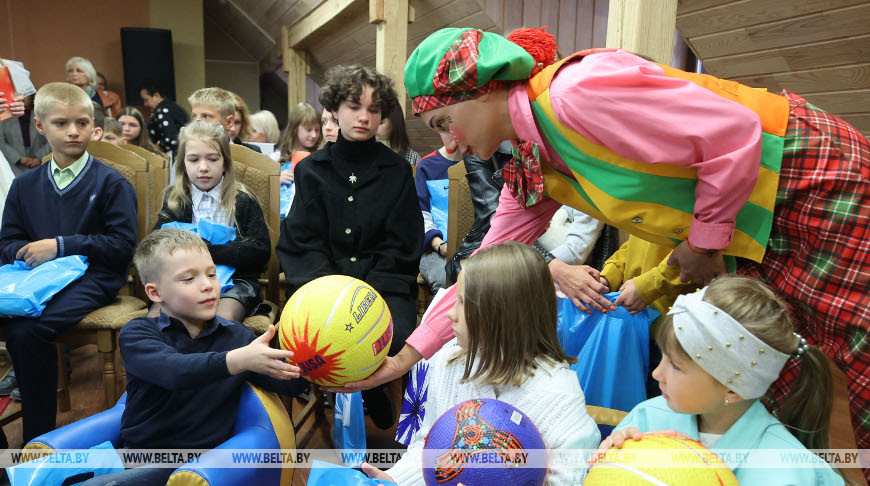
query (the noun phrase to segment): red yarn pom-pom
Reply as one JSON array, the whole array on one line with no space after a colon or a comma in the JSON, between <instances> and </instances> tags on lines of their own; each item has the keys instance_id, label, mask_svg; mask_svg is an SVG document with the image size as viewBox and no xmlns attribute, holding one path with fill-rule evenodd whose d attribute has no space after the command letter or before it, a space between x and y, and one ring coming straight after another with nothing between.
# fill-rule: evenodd
<instances>
[{"instance_id":1,"label":"red yarn pom-pom","mask_svg":"<svg viewBox=\"0 0 870 486\"><path fill-rule=\"evenodd\" d=\"M525 49L534 58L536 65L530 76L534 75L547 66L554 63L557 56L557 44L553 35L546 32L548 26L544 26L540 28L521 28L513 31L505 38Z\"/></svg>"}]
</instances>

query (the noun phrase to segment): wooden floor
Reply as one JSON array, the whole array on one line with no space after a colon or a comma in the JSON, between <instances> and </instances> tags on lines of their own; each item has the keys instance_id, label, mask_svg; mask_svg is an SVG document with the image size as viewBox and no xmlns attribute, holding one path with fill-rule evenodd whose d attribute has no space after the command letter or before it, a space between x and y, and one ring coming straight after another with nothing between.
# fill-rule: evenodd
<instances>
[{"instance_id":1,"label":"wooden floor","mask_svg":"<svg viewBox=\"0 0 870 486\"><path fill-rule=\"evenodd\" d=\"M73 351L72 356L71 401L71 411L59 413L57 423L59 427L101 411L103 406L103 397L101 373L102 365L95 346L86 346ZM856 448L848 411L848 404L844 376L838 369L833 369L835 379L834 396L834 408L831 431L832 448L837 449L852 449ZM332 420L331 410L327 410L327 424L316 424L313 415L304 425L297 437L297 446L301 449L328 449L332 447L329 431ZM394 439L396 427L386 431L382 431L373 426L367 418L367 437L369 449L390 449L403 448ZM4 427L11 449L22 448L21 421L18 420ZM305 486L308 476L308 469L298 469L293 480L293 486ZM860 469L850 469L847 473L860 484L866 484ZM399 399L399 391L397 387L393 391ZM337 454L334 462L339 463Z\"/></svg>"}]
</instances>

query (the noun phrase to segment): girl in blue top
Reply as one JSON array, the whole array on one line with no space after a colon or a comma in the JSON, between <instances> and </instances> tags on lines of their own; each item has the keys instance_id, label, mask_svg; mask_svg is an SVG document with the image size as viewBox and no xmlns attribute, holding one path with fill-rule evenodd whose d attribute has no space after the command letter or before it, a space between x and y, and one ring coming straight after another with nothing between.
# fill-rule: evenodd
<instances>
[{"instance_id":1,"label":"girl in blue top","mask_svg":"<svg viewBox=\"0 0 870 486\"><path fill-rule=\"evenodd\" d=\"M829 448L829 428L831 411L832 379L825 355L794 332L785 305L764 283L746 278L727 275L716 279L707 287L695 293L679 297L659 327L657 338L664 358L652 374L659 383L663 396L645 401L634 408L601 444L599 452L621 447L625 440L639 440L645 432L672 430L699 441L720 455L743 485L811 485L844 484L843 478L822 459L808 453L804 465L776 463L782 452ZM759 401L790 359L796 359L801 373L778 420L770 415ZM752 450L748 456L727 453L728 449Z\"/></svg>"}]
</instances>

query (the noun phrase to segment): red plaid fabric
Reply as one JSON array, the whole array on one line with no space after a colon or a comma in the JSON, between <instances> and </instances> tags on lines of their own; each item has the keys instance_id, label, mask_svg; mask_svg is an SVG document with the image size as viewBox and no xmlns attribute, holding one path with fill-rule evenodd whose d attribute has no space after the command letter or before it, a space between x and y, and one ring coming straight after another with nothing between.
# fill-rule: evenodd
<instances>
[{"instance_id":1,"label":"red plaid fabric","mask_svg":"<svg viewBox=\"0 0 870 486\"><path fill-rule=\"evenodd\" d=\"M478 79L477 64L479 52L479 44L483 37L483 32L475 29L469 29L457 38L442 58L437 68L433 84L435 94L416 97L412 99L413 111L415 115L432 109L473 99L504 85L501 81L492 81L478 88Z\"/></svg>"},{"instance_id":2,"label":"red plaid fabric","mask_svg":"<svg viewBox=\"0 0 870 486\"><path fill-rule=\"evenodd\" d=\"M534 142L521 142L515 145L512 151L513 158L504 168L502 173L505 184L511 193L524 208L534 205L542 199L544 194L544 185L539 152L539 147Z\"/></svg>"},{"instance_id":3,"label":"red plaid fabric","mask_svg":"<svg viewBox=\"0 0 870 486\"><path fill-rule=\"evenodd\" d=\"M781 292L792 308L796 330L810 342L824 350L847 375L852 419L859 449L870 448L870 357L870 200L870 143L854 128L842 120L818 109L799 96L785 91L781 94L789 99L791 108L771 236L764 259L760 264L746 260L739 262L738 273L762 280ZM766 403L775 412L783 402L799 372L799 360L790 360ZM864 469L865 475L870 481L870 469Z\"/></svg>"}]
</instances>

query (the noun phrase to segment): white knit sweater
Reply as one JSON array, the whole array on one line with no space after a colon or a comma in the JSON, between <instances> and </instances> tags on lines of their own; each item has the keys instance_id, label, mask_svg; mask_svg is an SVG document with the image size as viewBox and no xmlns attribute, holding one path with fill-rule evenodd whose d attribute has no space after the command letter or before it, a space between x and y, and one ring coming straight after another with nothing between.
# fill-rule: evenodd
<instances>
[{"instance_id":1,"label":"white knit sweater","mask_svg":"<svg viewBox=\"0 0 870 486\"><path fill-rule=\"evenodd\" d=\"M506 387L499 393L491 386L482 386L472 383L459 384L464 372L464 358L448 364L448 360L460 349L448 343L430 359L428 396L425 415L421 427L413 437L406 454L387 472L399 486L425 486L422 474L422 450L425 438L437 419L455 405L470 399L490 398L499 400L512 405L527 415L537 427L549 449L595 449L600 441L599 429L586 411L585 400L576 375L564 362L554 366L540 362L534 377L528 378L521 387ZM587 471L582 463L580 467L556 467L552 464L545 484L553 486L573 486L581 484Z\"/></svg>"}]
</instances>

